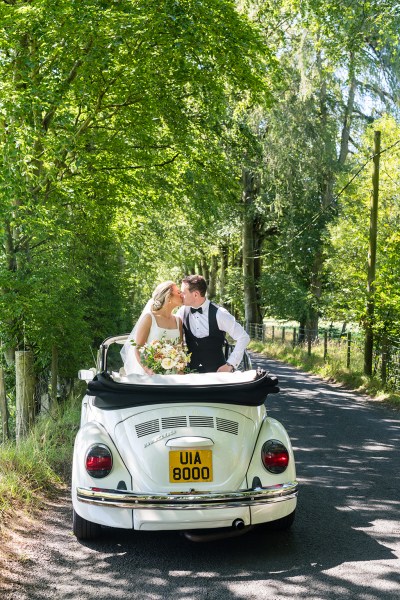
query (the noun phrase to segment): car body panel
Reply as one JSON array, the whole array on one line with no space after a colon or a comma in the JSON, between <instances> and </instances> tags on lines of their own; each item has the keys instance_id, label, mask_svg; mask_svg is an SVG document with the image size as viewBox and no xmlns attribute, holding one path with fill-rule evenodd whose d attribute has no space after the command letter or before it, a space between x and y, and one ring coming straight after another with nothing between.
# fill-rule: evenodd
<instances>
[{"instance_id":1,"label":"car body panel","mask_svg":"<svg viewBox=\"0 0 400 600\"><path fill-rule=\"evenodd\" d=\"M238 489L245 477L254 448L254 441L259 423L235 411L215 406L180 405L178 406L161 406L124 420L115 427L115 437L119 442L122 456L130 472L135 473L133 490L142 491L150 491L156 489L161 492L170 490L177 486L180 489L187 490L194 487L193 483L177 482L170 482L169 473L169 455L175 448L184 452L189 446L182 441L189 437L210 441L208 446L212 454L213 490L227 490ZM210 482L195 484L199 491L210 488ZM201 448L199 442L194 441L192 448ZM172 449L167 444L172 441L176 444Z\"/></svg>"},{"instance_id":2,"label":"car body panel","mask_svg":"<svg viewBox=\"0 0 400 600\"><path fill-rule=\"evenodd\" d=\"M294 455L288 434L281 423L268 416L265 405L243 405L226 403L190 401L194 388L187 387L187 401L174 402L172 397L163 403L167 388L160 385L160 404L127 406L100 408L94 395L86 394L82 402L81 425L75 440L72 481L72 500L75 513L88 522L118 528L153 531L162 530L189 530L230 528L237 522L244 527L283 519L295 512L297 497L297 485ZM280 475L269 472L262 464L261 449L266 440L278 440L288 449L290 463ZM95 478L86 471L85 460L89 449L96 444L105 445L112 453L112 469L105 477ZM213 467L208 480L201 480L210 463ZM186 379L178 379L184 385Z\"/></svg>"}]
</instances>

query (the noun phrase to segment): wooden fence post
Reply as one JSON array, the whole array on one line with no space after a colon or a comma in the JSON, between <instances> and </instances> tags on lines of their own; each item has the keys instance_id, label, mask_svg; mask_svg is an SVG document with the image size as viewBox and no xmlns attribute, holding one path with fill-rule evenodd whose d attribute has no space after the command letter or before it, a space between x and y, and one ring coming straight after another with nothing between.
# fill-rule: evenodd
<instances>
[{"instance_id":1,"label":"wooden fence post","mask_svg":"<svg viewBox=\"0 0 400 600\"><path fill-rule=\"evenodd\" d=\"M293 331L293 346L297 345L296 344L296 329L294 326Z\"/></svg>"},{"instance_id":2,"label":"wooden fence post","mask_svg":"<svg viewBox=\"0 0 400 600\"><path fill-rule=\"evenodd\" d=\"M387 336L383 334L382 343L381 368L381 378L383 386L384 387L386 386L387 380L387 374L388 352L388 343Z\"/></svg>"},{"instance_id":3,"label":"wooden fence post","mask_svg":"<svg viewBox=\"0 0 400 600\"><path fill-rule=\"evenodd\" d=\"M3 443L9 439L8 414L7 399L6 395L5 382L4 369L0 365L0 403L1 425L1 431L2 435L1 440Z\"/></svg>"},{"instance_id":4,"label":"wooden fence post","mask_svg":"<svg viewBox=\"0 0 400 600\"><path fill-rule=\"evenodd\" d=\"M282 327L282 343L286 342L285 341L285 327Z\"/></svg>"},{"instance_id":5,"label":"wooden fence post","mask_svg":"<svg viewBox=\"0 0 400 600\"><path fill-rule=\"evenodd\" d=\"M323 358L325 362L326 361L328 353L328 333L326 329L324 332L324 354Z\"/></svg>"},{"instance_id":6,"label":"wooden fence post","mask_svg":"<svg viewBox=\"0 0 400 600\"><path fill-rule=\"evenodd\" d=\"M16 351L15 356L16 382L16 440L19 441L28 434L32 426L34 419L34 390L35 386L34 369L34 360L32 351Z\"/></svg>"},{"instance_id":7,"label":"wooden fence post","mask_svg":"<svg viewBox=\"0 0 400 600\"><path fill-rule=\"evenodd\" d=\"M275 337L275 328L276 327L272 326L272 341L274 341Z\"/></svg>"},{"instance_id":8,"label":"wooden fence post","mask_svg":"<svg viewBox=\"0 0 400 600\"><path fill-rule=\"evenodd\" d=\"M346 364L347 368L350 368L351 356L351 334L350 330L347 334L347 362Z\"/></svg>"},{"instance_id":9,"label":"wooden fence post","mask_svg":"<svg viewBox=\"0 0 400 600\"><path fill-rule=\"evenodd\" d=\"M308 356L311 356L311 345L312 341L311 330L307 330L307 342L308 348L307 350Z\"/></svg>"}]
</instances>

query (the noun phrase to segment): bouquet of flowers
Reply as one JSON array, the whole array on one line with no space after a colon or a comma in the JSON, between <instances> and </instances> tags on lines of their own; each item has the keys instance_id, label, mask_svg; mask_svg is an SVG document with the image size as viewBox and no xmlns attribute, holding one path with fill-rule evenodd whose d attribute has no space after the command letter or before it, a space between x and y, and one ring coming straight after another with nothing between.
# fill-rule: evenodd
<instances>
[{"instance_id":1,"label":"bouquet of flowers","mask_svg":"<svg viewBox=\"0 0 400 600\"><path fill-rule=\"evenodd\" d=\"M185 345L179 339L173 340L166 340L162 337L161 340L154 340L150 343L147 343L142 346L137 345L133 340L132 343L139 351L141 363L152 370L155 374L181 374L189 372L188 364L190 360L191 355L187 353Z\"/></svg>"}]
</instances>

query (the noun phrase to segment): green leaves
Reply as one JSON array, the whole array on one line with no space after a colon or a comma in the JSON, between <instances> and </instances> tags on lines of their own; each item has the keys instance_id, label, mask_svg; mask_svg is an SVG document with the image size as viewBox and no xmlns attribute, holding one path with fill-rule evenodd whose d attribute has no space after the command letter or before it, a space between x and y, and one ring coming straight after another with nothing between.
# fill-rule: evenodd
<instances>
[{"instance_id":1,"label":"green leaves","mask_svg":"<svg viewBox=\"0 0 400 600\"><path fill-rule=\"evenodd\" d=\"M196 234L214 223L230 177L226 150L219 136L230 116L232 96L259 97L266 64L259 32L251 22L238 12L230 0L211 0L205 3L188 0L141 0L122 2L90 0L84 3L55 0L37 0L33 3L1 4L0 48L0 205L2 214L0 272L2 318L0 332L6 344L16 347L27 342L35 348L38 361L45 365L54 342L58 347L63 375L71 375L95 343L114 332L129 329L135 312L150 293L156 279L172 271L178 276L184 269L187 254L199 255Z\"/></svg>"},{"instance_id":2,"label":"green leaves","mask_svg":"<svg viewBox=\"0 0 400 600\"><path fill-rule=\"evenodd\" d=\"M360 202L358 181L348 188L344 206L334 200L335 182L344 164L337 152L344 144L344 124L351 130L350 150L354 152L364 126L359 116L364 109L360 94L377 97L375 74L384 63L394 78L398 76L392 41L397 22L393 3L315 2L290 1L251 3L252 21L229 0L161 0L67 2L62 0L0 5L0 211L0 275L2 319L0 333L7 344L17 346L28 340L44 365L49 359L51 343L59 344L63 373L70 375L84 358L90 360L90 345L117 331L128 330L159 279L179 278L187 270L212 268L215 280L217 262L225 261L220 293L241 311L243 278L241 272L242 168L260 177L260 192L251 205L257 253L263 253L259 290L261 306L276 314L296 318L324 309L326 296L329 306L361 313L364 236L359 211L351 206ZM386 231L382 284L377 282L384 306L389 306L387 283L396 281L397 219L388 208L382 215L381 229ZM348 103L350 81L356 86L354 103ZM340 213L340 227L328 226ZM383 197L398 197L388 187ZM390 85L382 97L390 103ZM356 294L341 293L339 286ZM383 30L381 14L387 16Z\"/></svg>"},{"instance_id":3,"label":"green leaves","mask_svg":"<svg viewBox=\"0 0 400 600\"><path fill-rule=\"evenodd\" d=\"M399 169L400 151L396 143L400 138L400 128L394 119L386 116L379 120L366 132L360 152L356 157L355 165L367 163L354 184L341 199L342 206L339 221L331 229L331 242L330 257L327 266L332 283L331 310L348 310L356 321L362 320L365 311L370 203L372 184L371 178L372 168L372 160L366 162L366 157L370 156L374 128L382 131L382 145L378 218L378 233L377 266L375 289L376 328L397 337L400 333L400 301L398 287L400 272L399 252L400 242L398 231L400 216L398 173Z\"/></svg>"}]
</instances>

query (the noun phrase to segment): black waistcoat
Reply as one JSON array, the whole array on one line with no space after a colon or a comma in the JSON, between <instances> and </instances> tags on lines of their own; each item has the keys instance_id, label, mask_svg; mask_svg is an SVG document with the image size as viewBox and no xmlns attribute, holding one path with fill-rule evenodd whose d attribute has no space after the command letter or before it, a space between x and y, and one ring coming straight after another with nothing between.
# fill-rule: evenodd
<instances>
[{"instance_id":1,"label":"black waistcoat","mask_svg":"<svg viewBox=\"0 0 400 600\"><path fill-rule=\"evenodd\" d=\"M201 373L210 372L216 372L219 367L226 363L225 357L223 351L223 347L225 339L225 333L218 328L217 319L216 318L218 307L210 302L208 314L209 328L209 336L202 338L195 337L191 330L189 323L189 314L184 321L183 326L185 334L186 342L188 349L191 354L191 361L189 365L190 369L194 370Z\"/></svg>"}]
</instances>

